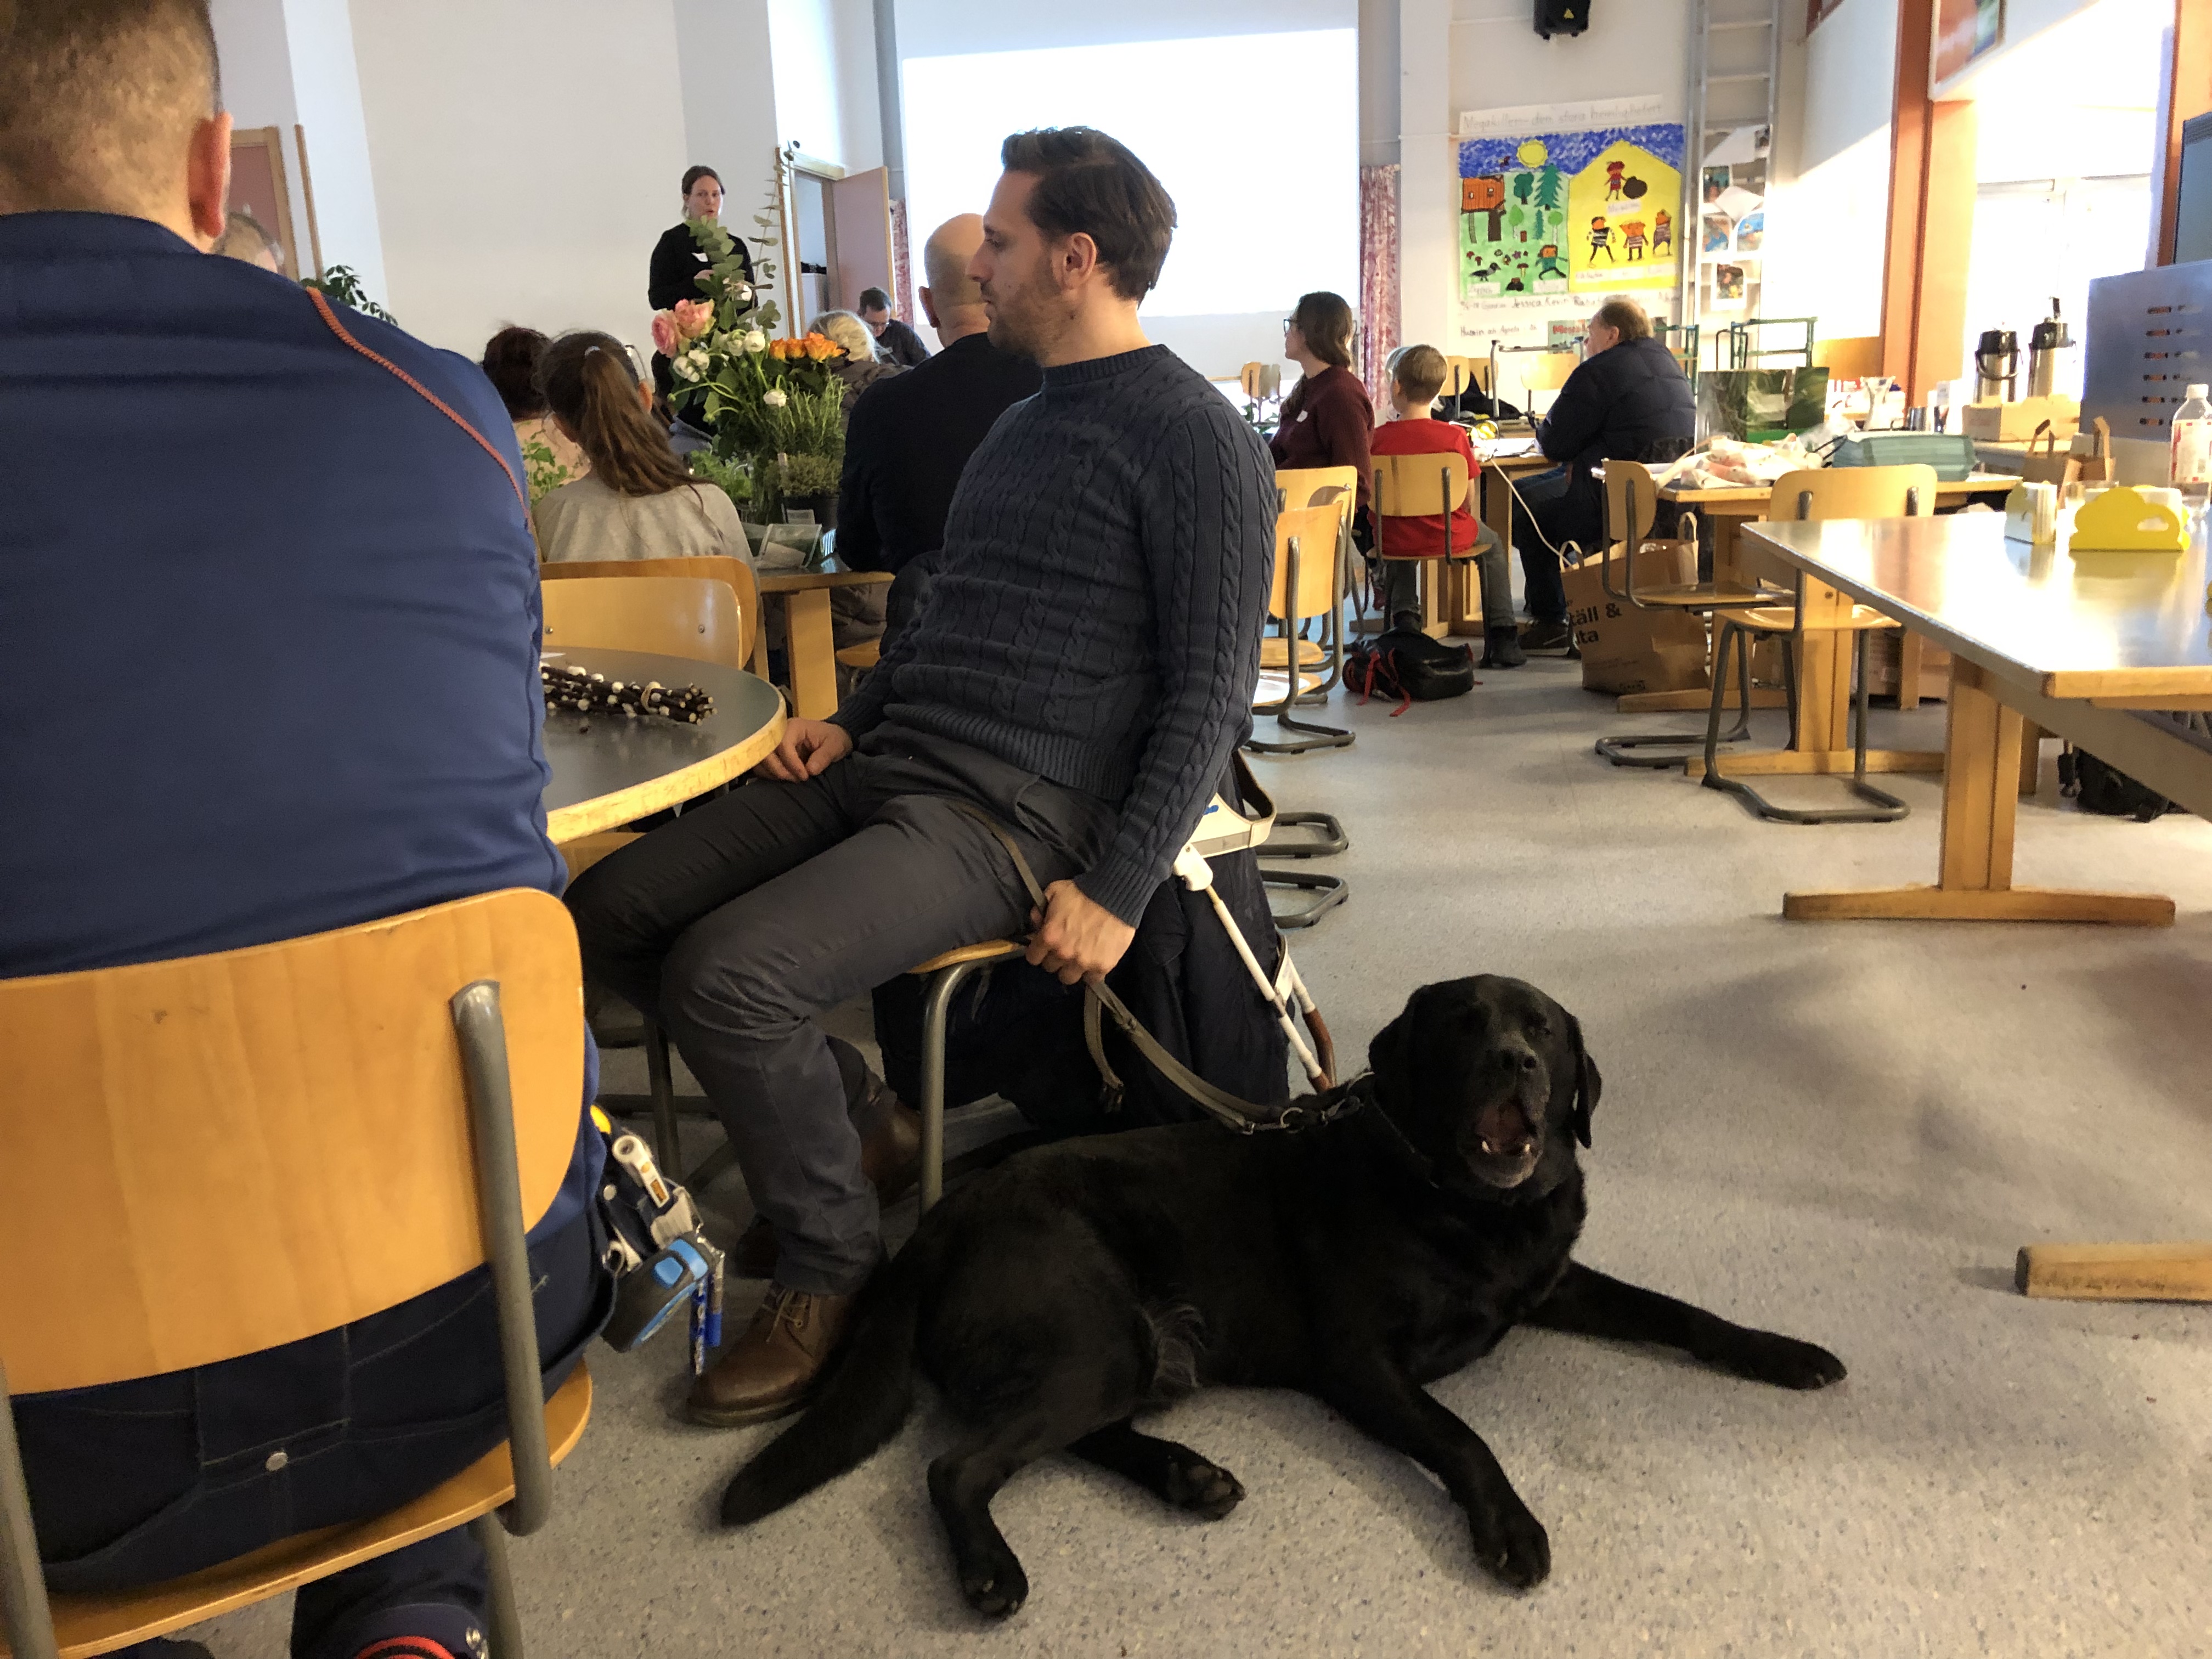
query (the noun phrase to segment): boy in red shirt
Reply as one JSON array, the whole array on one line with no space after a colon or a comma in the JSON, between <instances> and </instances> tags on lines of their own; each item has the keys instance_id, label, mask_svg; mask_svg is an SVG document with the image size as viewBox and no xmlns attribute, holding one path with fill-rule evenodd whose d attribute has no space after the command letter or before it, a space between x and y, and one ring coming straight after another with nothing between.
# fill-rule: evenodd
<instances>
[{"instance_id":1,"label":"boy in red shirt","mask_svg":"<svg viewBox=\"0 0 2212 1659\"><path fill-rule=\"evenodd\" d=\"M1469 485L1468 501L1451 515L1449 541L1454 557L1476 557L1485 615L1486 648L1480 665L1486 668L1516 668L1527 660L1519 646L1504 544L1473 515L1479 467L1465 428L1431 417L1430 410L1443 384L1448 368L1443 354L1430 345L1414 345L1395 354L1390 400L1395 417L1372 434L1370 451L1374 456L1459 453L1467 461ZM1445 520L1441 515L1387 518L1378 514L1376 552L1383 558L1383 611L1393 627L1419 628L1419 559L1443 557L1445 549Z\"/></svg>"}]
</instances>

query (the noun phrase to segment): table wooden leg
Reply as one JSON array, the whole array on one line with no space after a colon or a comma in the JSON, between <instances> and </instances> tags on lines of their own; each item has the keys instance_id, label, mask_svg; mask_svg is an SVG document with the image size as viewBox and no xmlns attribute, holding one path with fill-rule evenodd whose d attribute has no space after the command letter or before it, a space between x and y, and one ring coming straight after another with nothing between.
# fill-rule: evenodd
<instances>
[{"instance_id":1,"label":"table wooden leg","mask_svg":"<svg viewBox=\"0 0 2212 1659\"><path fill-rule=\"evenodd\" d=\"M1451 562L1441 574L1445 593L1444 617L1449 635L1461 637L1483 637L1486 630L1482 605L1479 567L1473 560Z\"/></svg>"},{"instance_id":2,"label":"table wooden leg","mask_svg":"<svg viewBox=\"0 0 2212 1659\"><path fill-rule=\"evenodd\" d=\"M785 645L795 714L800 718L826 720L836 712L838 702L830 594L827 588L811 588L786 592Z\"/></svg>"},{"instance_id":3,"label":"table wooden leg","mask_svg":"<svg viewBox=\"0 0 2212 1659\"><path fill-rule=\"evenodd\" d=\"M1873 919L1931 919L2094 922L2154 926L2172 925L2173 901L2157 895L2014 888L2011 881L2023 717L1996 699L1991 677L1962 658L1954 658L1950 687L1938 884L1891 889L1786 894L1783 915L1795 920Z\"/></svg>"},{"instance_id":4,"label":"table wooden leg","mask_svg":"<svg viewBox=\"0 0 2212 1659\"><path fill-rule=\"evenodd\" d=\"M1924 641L1919 635L1906 629L1901 631L1899 654L1899 673L1898 705L1900 710L1916 709L1920 702L1920 678L1923 669Z\"/></svg>"},{"instance_id":5,"label":"table wooden leg","mask_svg":"<svg viewBox=\"0 0 2212 1659\"><path fill-rule=\"evenodd\" d=\"M2030 1245L2021 1249L2016 1261L2015 1286L2027 1297L2084 1299L2212 1302L2212 1241L2169 1243Z\"/></svg>"},{"instance_id":6,"label":"table wooden leg","mask_svg":"<svg viewBox=\"0 0 2212 1659\"><path fill-rule=\"evenodd\" d=\"M2044 733L2042 728L2035 723L2023 719L2021 731L2021 771L2018 793L2021 798L2033 797L2039 792L2040 769L2040 746Z\"/></svg>"}]
</instances>

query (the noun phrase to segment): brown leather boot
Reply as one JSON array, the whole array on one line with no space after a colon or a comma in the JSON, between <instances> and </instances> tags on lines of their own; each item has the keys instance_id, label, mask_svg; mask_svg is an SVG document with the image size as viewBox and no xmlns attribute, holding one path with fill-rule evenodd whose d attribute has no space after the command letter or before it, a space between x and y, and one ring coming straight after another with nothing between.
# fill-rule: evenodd
<instances>
[{"instance_id":1,"label":"brown leather boot","mask_svg":"<svg viewBox=\"0 0 2212 1659\"><path fill-rule=\"evenodd\" d=\"M854 1295L799 1292L772 1284L746 1330L695 1383L686 1402L692 1420L714 1426L732 1426L774 1419L803 1406L822 1368L842 1335L855 1298Z\"/></svg>"},{"instance_id":2,"label":"brown leather boot","mask_svg":"<svg viewBox=\"0 0 2212 1659\"><path fill-rule=\"evenodd\" d=\"M877 1191L879 1205L887 1206L906 1195L918 1182L921 1171L921 1121L919 1114L884 1091L889 1104L876 1131L862 1140L863 1172ZM729 1258L729 1270L741 1279L768 1279L774 1274L777 1253L773 1231L765 1218L757 1215L738 1242Z\"/></svg>"}]
</instances>

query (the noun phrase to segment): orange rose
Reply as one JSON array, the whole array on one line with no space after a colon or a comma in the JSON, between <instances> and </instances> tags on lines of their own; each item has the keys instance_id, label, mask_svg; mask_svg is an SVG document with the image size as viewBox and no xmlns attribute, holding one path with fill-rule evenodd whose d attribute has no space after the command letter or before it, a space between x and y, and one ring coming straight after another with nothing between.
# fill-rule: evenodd
<instances>
[{"instance_id":1,"label":"orange rose","mask_svg":"<svg viewBox=\"0 0 2212 1659\"><path fill-rule=\"evenodd\" d=\"M843 349L834 342L817 333L810 332L801 343L807 356L811 362L819 362L835 356L842 355Z\"/></svg>"}]
</instances>

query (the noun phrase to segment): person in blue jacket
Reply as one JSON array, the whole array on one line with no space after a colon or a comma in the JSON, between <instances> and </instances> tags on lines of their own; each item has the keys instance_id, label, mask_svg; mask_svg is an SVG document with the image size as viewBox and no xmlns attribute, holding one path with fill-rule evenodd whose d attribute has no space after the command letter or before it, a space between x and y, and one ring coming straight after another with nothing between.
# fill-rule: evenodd
<instances>
[{"instance_id":1,"label":"person in blue jacket","mask_svg":"<svg viewBox=\"0 0 2212 1659\"><path fill-rule=\"evenodd\" d=\"M1607 459L1654 463L1674 460L1692 447L1696 435L1696 398L1679 363L1654 331L1649 316L1633 299L1615 295L1600 305L1586 330L1583 362L1571 373L1536 433L1543 454L1561 465L1519 483L1514 533L1522 559L1525 600L1533 622L1520 641L1526 650L1562 649L1571 641L1558 550L1571 539L1587 553L1595 552L1603 532L1603 486L1591 471Z\"/></svg>"},{"instance_id":2,"label":"person in blue jacket","mask_svg":"<svg viewBox=\"0 0 2212 1659\"><path fill-rule=\"evenodd\" d=\"M565 884L543 809L538 579L512 423L479 369L373 319L332 307L274 273L204 252L223 230L230 145L206 0L19 0L0 16L0 778L15 810L0 842L0 977L40 975L219 951L337 928L492 890ZM117 1589L198 1569L295 1533L383 1513L465 1468L507 1434L489 1275L482 1269L352 1327L201 1369L15 1401L46 1582L54 1591ZM472 1538L454 1531L307 1586L297 1594L291 1650L300 1659L460 1659L482 1651L486 1566ZM603 1322L611 1296L587 1209L601 1144L580 1109L577 1148L563 1188L531 1237L538 1324L549 1392ZM156 1640L132 1654L205 1654L198 1644Z\"/></svg>"}]
</instances>

